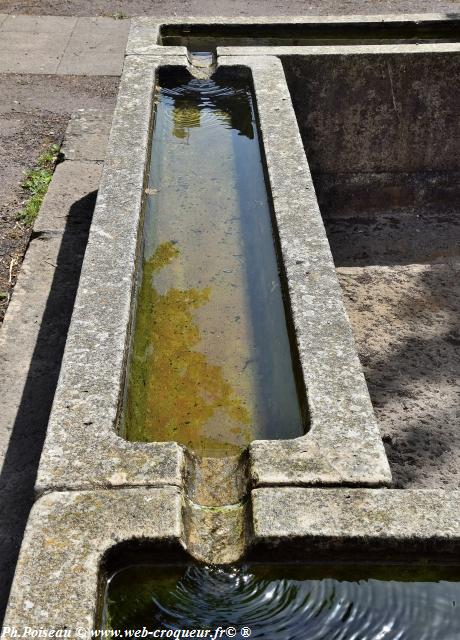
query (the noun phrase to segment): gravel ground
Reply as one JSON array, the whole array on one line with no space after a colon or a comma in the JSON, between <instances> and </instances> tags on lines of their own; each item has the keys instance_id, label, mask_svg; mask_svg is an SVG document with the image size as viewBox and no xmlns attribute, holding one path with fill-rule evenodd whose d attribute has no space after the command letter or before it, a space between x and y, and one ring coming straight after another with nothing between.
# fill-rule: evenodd
<instances>
[{"instance_id":1,"label":"gravel ground","mask_svg":"<svg viewBox=\"0 0 460 640\"><path fill-rule=\"evenodd\" d=\"M384 266L340 267L338 273L361 361L363 365L370 393L392 470L395 486L399 488L422 489L438 488L456 490L460 487L460 434L458 428L460 392L459 386L460 374L460 264L454 256L447 264L411 264Z\"/></svg>"},{"instance_id":2,"label":"gravel ground","mask_svg":"<svg viewBox=\"0 0 460 640\"><path fill-rule=\"evenodd\" d=\"M409 13L440 12L455 13L460 11L460 2L420 0L342 0L284 0L228 0L22 0L0 0L0 12L45 15L80 16L108 16L120 13L127 17L135 15L216 15L228 16L237 15L295 15L360 14L393 13L404 12Z\"/></svg>"},{"instance_id":3,"label":"gravel ground","mask_svg":"<svg viewBox=\"0 0 460 640\"><path fill-rule=\"evenodd\" d=\"M16 217L22 206L26 194L21 186L25 173L32 167L43 150L51 143L61 141L71 113L80 108L99 108L110 109L114 107L118 84L118 78L98 77L23 75L5 74L0 76L0 278L0 323L3 317L31 232L30 228L17 222Z\"/></svg>"}]
</instances>

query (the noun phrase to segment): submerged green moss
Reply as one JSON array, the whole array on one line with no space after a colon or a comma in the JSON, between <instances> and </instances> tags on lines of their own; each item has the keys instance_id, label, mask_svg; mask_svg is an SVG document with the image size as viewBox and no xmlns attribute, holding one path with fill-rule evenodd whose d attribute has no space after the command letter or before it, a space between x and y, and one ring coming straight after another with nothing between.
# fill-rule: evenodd
<instances>
[{"instance_id":1,"label":"submerged green moss","mask_svg":"<svg viewBox=\"0 0 460 640\"><path fill-rule=\"evenodd\" d=\"M211 287L186 289L170 288L164 293L159 293L153 283L154 275L176 259L180 250L170 241L158 246L152 257L143 264L142 280L140 286L125 418L127 439L139 441L177 441L190 447L196 451L209 444L220 447L225 454L232 453L239 448L228 444L227 439L216 424L215 432L210 436L203 433L203 427L217 412L222 412L232 419L241 432L243 446L250 441L250 429L251 417L246 407L223 376L222 368L209 362L204 354L196 350L201 338L199 329L193 318L193 310L206 304L211 296Z\"/></svg>"},{"instance_id":2,"label":"submerged green moss","mask_svg":"<svg viewBox=\"0 0 460 640\"><path fill-rule=\"evenodd\" d=\"M264 177L249 77L236 79L233 74L200 81L181 68L160 74L148 180L144 204L143 259L137 296L137 308L121 431L130 441L176 441L192 449L198 456L212 458L238 455L254 438L298 437L304 431L288 334L267 192Z\"/></svg>"}]
</instances>

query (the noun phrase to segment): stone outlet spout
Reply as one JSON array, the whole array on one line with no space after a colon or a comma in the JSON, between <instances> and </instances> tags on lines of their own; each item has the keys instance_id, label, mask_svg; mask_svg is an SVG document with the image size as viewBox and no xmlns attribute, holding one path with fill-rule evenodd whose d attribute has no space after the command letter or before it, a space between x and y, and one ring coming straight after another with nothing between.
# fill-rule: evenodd
<instances>
[{"instance_id":1,"label":"stone outlet spout","mask_svg":"<svg viewBox=\"0 0 460 640\"><path fill-rule=\"evenodd\" d=\"M248 492L247 453L225 458L200 457L188 454L188 470L186 480L186 495L184 501L184 515L186 546L189 553L198 560L210 564L228 564L240 560L244 555L250 539L248 511L249 504L247 497Z\"/></svg>"}]
</instances>

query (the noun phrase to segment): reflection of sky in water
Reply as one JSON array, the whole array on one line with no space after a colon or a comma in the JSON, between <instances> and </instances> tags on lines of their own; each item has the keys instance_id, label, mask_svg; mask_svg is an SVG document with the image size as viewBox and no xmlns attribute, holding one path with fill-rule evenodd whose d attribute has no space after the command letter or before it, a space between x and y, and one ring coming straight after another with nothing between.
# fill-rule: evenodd
<instances>
[{"instance_id":1,"label":"reflection of sky in water","mask_svg":"<svg viewBox=\"0 0 460 640\"><path fill-rule=\"evenodd\" d=\"M437 572L432 570L430 576L417 578L407 567L398 573L398 567L380 568L372 576L372 569L364 569L360 578L359 567L348 571L348 577L341 575L341 580L317 576L318 571L313 571L313 579L307 579L308 568L297 567L294 576L286 577L290 569L241 567L132 567L115 575L110 584L108 595L110 616L113 628L142 628L213 628L232 625L239 629L245 625L251 627L252 637L271 640L453 640L460 638L460 583L451 581L460 576L458 569Z\"/></svg>"}]
</instances>

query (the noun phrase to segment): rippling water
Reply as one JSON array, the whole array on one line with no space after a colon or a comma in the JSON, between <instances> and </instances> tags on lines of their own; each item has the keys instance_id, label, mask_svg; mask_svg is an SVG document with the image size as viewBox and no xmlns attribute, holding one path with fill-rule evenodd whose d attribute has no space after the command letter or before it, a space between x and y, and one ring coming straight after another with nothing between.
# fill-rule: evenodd
<instances>
[{"instance_id":1,"label":"rippling water","mask_svg":"<svg viewBox=\"0 0 460 640\"><path fill-rule=\"evenodd\" d=\"M176 137L182 138L191 135L190 129L198 128L207 129L211 127L218 130L223 128L245 136L252 141L256 135L254 125L251 90L247 84L218 82L213 78L205 79L191 78L184 80L182 73L182 78L173 75L165 78L162 83L160 97L160 111L155 133L156 138L160 135L168 136L172 133ZM219 152L218 146L224 138L216 138L207 142L213 142ZM220 135L220 131L215 131L216 136ZM178 172L183 169L178 165Z\"/></svg>"},{"instance_id":2,"label":"rippling water","mask_svg":"<svg viewBox=\"0 0 460 640\"><path fill-rule=\"evenodd\" d=\"M109 582L106 609L109 626L113 628L184 629L193 628L202 629L233 626L239 631L244 625L251 629L251 638L271 640L459 640L460 632L460 570L456 567L433 568L427 567L369 566L365 567L277 566L245 565L229 568L190 566L157 566L131 566L115 574Z\"/></svg>"}]
</instances>

